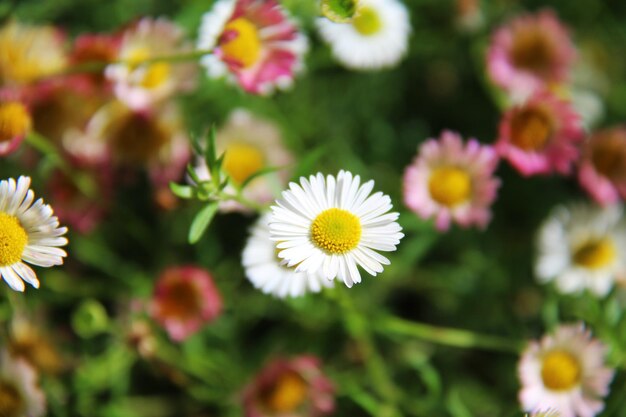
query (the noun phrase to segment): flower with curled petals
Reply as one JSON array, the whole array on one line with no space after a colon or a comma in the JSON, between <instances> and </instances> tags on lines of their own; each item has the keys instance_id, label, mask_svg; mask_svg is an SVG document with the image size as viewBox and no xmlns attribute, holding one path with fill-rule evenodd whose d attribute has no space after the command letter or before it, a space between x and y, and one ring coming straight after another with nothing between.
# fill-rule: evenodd
<instances>
[{"instance_id":1,"label":"flower with curled petals","mask_svg":"<svg viewBox=\"0 0 626 417\"><path fill-rule=\"evenodd\" d=\"M325 278L331 280L337 277L349 287L362 281L358 266L373 276L384 271L383 265L389 264L389 260L376 251L395 251L403 234L397 221L399 213L388 213L392 208L391 199L380 192L370 195L374 185L373 179L363 184L359 176L354 176L349 172L341 170L336 177L329 175L325 177L319 173L308 178L300 177L300 184L292 183L272 208L272 213L269 221L270 237L276 244L278 251L278 257L287 261L287 267L294 267L296 272L305 271L311 273L320 271Z\"/></svg>"}]
</instances>

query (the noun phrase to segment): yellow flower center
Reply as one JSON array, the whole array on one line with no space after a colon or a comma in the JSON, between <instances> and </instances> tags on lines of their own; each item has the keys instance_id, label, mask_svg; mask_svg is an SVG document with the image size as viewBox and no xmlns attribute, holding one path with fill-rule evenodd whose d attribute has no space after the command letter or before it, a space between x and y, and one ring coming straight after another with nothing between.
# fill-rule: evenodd
<instances>
[{"instance_id":1,"label":"yellow flower center","mask_svg":"<svg viewBox=\"0 0 626 417\"><path fill-rule=\"evenodd\" d=\"M30 114L23 104L16 102L8 102L4 103L0 103L0 143L11 140L16 137L25 135L30 131L32 124L32 120Z\"/></svg>"},{"instance_id":2,"label":"yellow flower center","mask_svg":"<svg viewBox=\"0 0 626 417\"><path fill-rule=\"evenodd\" d=\"M603 239L590 240L578 248L574 253L573 260L578 265L590 269L598 269L606 266L615 260L617 253L614 242L609 238L601 238Z\"/></svg>"},{"instance_id":3,"label":"yellow flower center","mask_svg":"<svg viewBox=\"0 0 626 417\"><path fill-rule=\"evenodd\" d=\"M164 295L159 301L159 305L162 315L169 318L173 318L181 320L186 320L196 318L201 310L201 302L198 291L192 283L185 281L171 283L168 285Z\"/></svg>"},{"instance_id":4,"label":"yellow flower center","mask_svg":"<svg viewBox=\"0 0 626 417\"><path fill-rule=\"evenodd\" d=\"M544 355L541 371L541 376L545 387L552 390L558 391L569 390L579 383L581 375L581 366L578 360L571 353L561 350L555 350Z\"/></svg>"},{"instance_id":5,"label":"yellow flower center","mask_svg":"<svg viewBox=\"0 0 626 417\"><path fill-rule=\"evenodd\" d=\"M305 401L307 394L307 384L301 376L294 372L286 372L280 376L274 385L266 392L262 394L262 403L267 410L271 412L272 415L277 414L285 414L290 413L297 409Z\"/></svg>"},{"instance_id":6,"label":"yellow flower center","mask_svg":"<svg viewBox=\"0 0 626 417\"><path fill-rule=\"evenodd\" d=\"M519 31L514 35L513 44L510 55L513 63L517 68L521 68L542 76L548 75L555 58L555 49L551 41L546 35L544 31L534 27L530 27Z\"/></svg>"},{"instance_id":7,"label":"yellow flower center","mask_svg":"<svg viewBox=\"0 0 626 417\"><path fill-rule=\"evenodd\" d=\"M145 72L143 78L140 83L141 86L148 89L155 88L164 83L170 75L171 71L171 66L165 62L159 62L148 64L143 64L141 63L152 57L152 55L148 48L143 47L139 47L130 52L127 59L132 70L134 70L141 65L145 65Z\"/></svg>"},{"instance_id":8,"label":"yellow flower center","mask_svg":"<svg viewBox=\"0 0 626 417\"><path fill-rule=\"evenodd\" d=\"M378 13L376 10L370 7L365 6L358 9L356 14L352 21L354 28L362 35L366 36L370 36L375 34L379 32L382 28L382 22Z\"/></svg>"},{"instance_id":9,"label":"yellow flower center","mask_svg":"<svg viewBox=\"0 0 626 417\"><path fill-rule=\"evenodd\" d=\"M234 35L229 35L221 46L223 52L226 58L236 61L246 68L250 67L256 63L260 55L262 45L256 25L245 18L241 17L232 21L226 25L224 32L230 32Z\"/></svg>"},{"instance_id":10,"label":"yellow flower center","mask_svg":"<svg viewBox=\"0 0 626 417\"><path fill-rule=\"evenodd\" d=\"M342 254L350 251L356 247L361 239L362 229L359 218L349 211L337 208L331 208L320 213L312 222L310 230L312 241L320 248L331 254Z\"/></svg>"},{"instance_id":11,"label":"yellow flower center","mask_svg":"<svg viewBox=\"0 0 626 417\"><path fill-rule=\"evenodd\" d=\"M130 163L134 163L143 164L157 157L163 148L171 139L171 132L164 126L159 124L159 121L152 119L141 114L129 113L107 127L106 131L107 137L116 156Z\"/></svg>"},{"instance_id":12,"label":"yellow flower center","mask_svg":"<svg viewBox=\"0 0 626 417\"><path fill-rule=\"evenodd\" d=\"M19 417L23 415L25 403L20 392L11 381L3 380L0 379L0 416L5 417Z\"/></svg>"},{"instance_id":13,"label":"yellow flower center","mask_svg":"<svg viewBox=\"0 0 626 417\"><path fill-rule=\"evenodd\" d=\"M223 163L223 169L236 183L241 184L252 175L264 167L264 154L259 148L249 144L243 143L234 143L227 146L225 156Z\"/></svg>"},{"instance_id":14,"label":"yellow flower center","mask_svg":"<svg viewBox=\"0 0 626 417\"><path fill-rule=\"evenodd\" d=\"M24 250L28 242L28 235L15 216L12 216L2 212L0 212L0 267L5 266L12 265L20 261Z\"/></svg>"},{"instance_id":15,"label":"yellow flower center","mask_svg":"<svg viewBox=\"0 0 626 417\"><path fill-rule=\"evenodd\" d=\"M440 204L450 207L463 203L469 199L472 191L471 179L468 173L460 168L450 166L435 169L431 175L429 181L429 191L432 198Z\"/></svg>"},{"instance_id":16,"label":"yellow flower center","mask_svg":"<svg viewBox=\"0 0 626 417\"><path fill-rule=\"evenodd\" d=\"M529 108L515 113L511 121L511 140L514 145L523 150L528 151L538 151L544 148L552 134L553 127L550 119L541 109Z\"/></svg>"},{"instance_id":17,"label":"yellow flower center","mask_svg":"<svg viewBox=\"0 0 626 417\"><path fill-rule=\"evenodd\" d=\"M601 174L615 182L624 182L626 178L626 136L620 131L603 131L594 135L589 143L590 148L591 160L596 170Z\"/></svg>"}]
</instances>

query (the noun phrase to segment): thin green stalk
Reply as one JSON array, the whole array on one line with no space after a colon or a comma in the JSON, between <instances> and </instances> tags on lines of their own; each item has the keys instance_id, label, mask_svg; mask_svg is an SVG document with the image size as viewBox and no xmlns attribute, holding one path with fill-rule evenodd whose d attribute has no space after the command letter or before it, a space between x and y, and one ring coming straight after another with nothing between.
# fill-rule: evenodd
<instances>
[{"instance_id":1,"label":"thin green stalk","mask_svg":"<svg viewBox=\"0 0 626 417\"><path fill-rule=\"evenodd\" d=\"M515 341L505 338L477 333L465 330L435 326L413 321L406 320L391 316L385 316L375 321L374 325L375 331L391 336L404 336L417 338L426 341L449 346L461 348L470 348L490 350L518 354L525 347L523 342Z\"/></svg>"}]
</instances>

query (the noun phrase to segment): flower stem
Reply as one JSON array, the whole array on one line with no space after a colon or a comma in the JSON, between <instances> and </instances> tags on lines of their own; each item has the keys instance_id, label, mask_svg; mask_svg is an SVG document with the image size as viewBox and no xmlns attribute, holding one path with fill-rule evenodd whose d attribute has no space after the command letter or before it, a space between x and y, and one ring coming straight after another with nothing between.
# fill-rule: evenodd
<instances>
[{"instance_id":1,"label":"flower stem","mask_svg":"<svg viewBox=\"0 0 626 417\"><path fill-rule=\"evenodd\" d=\"M473 348L498 351L517 354L524 348L524 342L512 341L506 338L476 333L465 330L441 327L407 320L391 316L385 316L374 323L374 328L379 332L391 336L405 336L412 337L439 344L461 348Z\"/></svg>"}]
</instances>

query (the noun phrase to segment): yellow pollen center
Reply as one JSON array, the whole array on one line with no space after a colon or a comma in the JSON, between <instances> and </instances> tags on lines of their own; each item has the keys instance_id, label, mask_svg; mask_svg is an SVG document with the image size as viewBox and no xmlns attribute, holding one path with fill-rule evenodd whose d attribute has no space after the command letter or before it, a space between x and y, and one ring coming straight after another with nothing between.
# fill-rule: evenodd
<instances>
[{"instance_id":1,"label":"yellow pollen center","mask_svg":"<svg viewBox=\"0 0 626 417\"><path fill-rule=\"evenodd\" d=\"M18 389L14 386L12 382L0 379L0 416L5 417L18 417L23 415L25 404L24 400Z\"/></svg>"},{"instance_id":2,"label":"yellow pollen center","mask_svg":"<svg viewBox=\"0 0 626 417\"><path fill-rule=\"evenodd\" d=\"M20 261L24 250L28 242L28 237L26 232L16 217L0 212L0 267L5 266L12 265Z\"/></svg>"},{"instance_id":3,"label":"yellow pollen center","mask_svg":"<svg viewBox=\"0 0 626 417\"><path fill-rule=\"evenodd\" d=\"M25 135L30 131L32 124L31 116L25 106L18 102L7 102L5 103L0 103L0 143L11 140L16 137Z\"/></svg>"},{"instance_id":4,"label":"yellow pollen center","mask_svg":"<svg viewBox=\"0 0 626 417\"><path fill-rule=\"evenodd\" d=\"M591 160L596 170L601 174L608 178L612 181L621 183L626 180L626 136L620 132L613 132L612 131L599 133L593 136L590 142L591 152Z\"/></svg>"},{"instance_id":5,"label":"yellow pollen center","mask_svg":"<svg viewBox=\"0 0 626 417\"><path fill-rule=\"evenodd\" d=\"M307 395L307 385L301 376L293 372L287 372L280 376L274 386L262 395L262 401L264 406L270 411L272 415L277 414L283 414L290 413L297 409L304 401Z\"/></svg>"},{"instance_id":6,"label":"yellow pollen center","mask_svg":"<svg viewBox=\"0 0 626 417\"><path fill-rule=\"evenodd\" d=\"M569 390L579 383L581 375L581 367L579 361L571 353L560 350L555 350L544 356L541 371L541 376L545 387L552 390L558 391Z\"/></svg>"},{"instance_id":7,"label":"yellow pollen center","mask_svg":"<svg viewBox=\"0 0 626 417\"><path fill-rule=\"evenodd\" d=\"M352 21L352 24L357 31L362 35L366 36L370 36L376 34L382 29L383 25L379 15L377 11L370 7L365 6L358 9L356 14Z\"/></svg>"},{"instance_id":8,"label":"yellow pollen center","mask_svg":"<svg viewBox=\"0 0 626 417\"><path fill-rule=\"evenodd\" d=\"M532 72L541 76L547 76L552 67L555 55L555 49L552 43L544 31L534 28L529 28L522 30L515 34L511 51L511 57L512 61L515 66Z\"/></svg>"},{"instance_id":9,"label":"yellow pollen center","mask_svg":"<svg viewBox=\"0 0 626 417\"><path fill-rule=\"evenodd\" d=\"M431 175L429 181L429 191L432 198L440 204L450 207L452 207L467 201L470 197L472 189L471 179L467 172L459 168L458 167L443 167L435 169Z\"/></svg>"},{"instance_id":10,"label":"yellow pollen center","mask_svg":"<svg viewBox=\"0 0 626 417\"><path fill-rule=\"evenodd\" d=\"M358 217L349 211L337 208L332 208L324 211L317 216L312 223L310 228L311 238L314 244L323 250L331 254L342 254L350 251L356 247L360 241L362 230L361 222Z\"/></svg>"},{"instance_id":11,"label":"yellow pollen center","mask_svg":"<svg viewBox=\"0 0 626 417\"><path fill-rule=\"evenodd\" d=\"M249 144L243 143L234 143L227 146L225 157L223 163L223 169L236 183L241 184L252 175L264 167L264 155L259 148Z\"/></svg>"},{"instance_id":12,"label":"yellow pollen center","mask_svg":"<svg viewBox=\"0 0 626 417\"><path fill-rule=\"evenodd\" d=\"M525 109L515 114L511 121L511 140L514 145L525 151L538 151L544 148L551 136L553 127L549 118L541 111L537 109Z\"/></svg>"},{"instance_id":13,"label":"yellow pollen center","mask_svg":"<svg viewBox=\"0 0 626 417\"><path fill-rule=\"evenodd\" d=\"M198 291L193 284L185 281L168 284L166 295L160 301L160 308L163 316L181 320L185 320L197 317L201 309L201 302Z\"/></svg>"},{"instance_id":14,"label":"yellow pollen center","mask_svg":"<svg viewBox=\"0 0 626 417\"><path fill-rule=\"evenodd\" d=\"M165 62L158 62L150 64L141 64L152 56L148 48L140 47L131 51L128 56L127 60L129 63L132 70L135 70L142 65L146 68L142 79L140 83L141 86L149 89L158 87L166 81L170 75L171 71L171 68L169 64Z\"/></svg>"},{"instance_id":15,"label":"yellow pollen center","mask_svg":"<svg viewBox=\"0 0 626 417\"><path fill-rule=\"evenodd\" d=\"M573 257L575 263L580 266L590 269L598 269L606 266L615 260L617 253L615 246L612 240L608 238L604 238L602 239L592 240L587 242L576 250Z\"/></svg>"},{"instance_id":16,"label":"yellow pollen center","mask_svg":"<svg viewBox=\"0 0 626 417\"><path fill-rule=\"evenodd\" d=\"M224 31L228 36L225 41L221 46L223 52L226 58L233 60L241 64L245 68L250 67L256 63L260 55L262 45L259 36L258 31L256 26L246 18L240 17L227 24Z\"/></svg>"}]
</instances>

